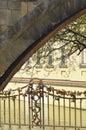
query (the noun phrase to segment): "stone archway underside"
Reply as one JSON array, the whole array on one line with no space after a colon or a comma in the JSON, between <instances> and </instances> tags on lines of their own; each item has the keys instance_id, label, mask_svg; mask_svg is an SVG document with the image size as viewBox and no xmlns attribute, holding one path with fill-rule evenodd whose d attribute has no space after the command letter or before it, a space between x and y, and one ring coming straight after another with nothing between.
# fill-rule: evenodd
<instances>
[{"instance_id":1,"label":"stone archway underside","mask_svg":"<svg viewBox=\"0 0 86 130\"><path fill-rule=\"evenodd\" d=\"M0 36L0 56L1 54L0 63L0 76L1 74L0 81L0 90L2 90L4 89L6 85L12 77L20 68L29 57L39 48L43 45L45 44L45 42L49 40L56 32L64 27L73 21L77 18L84 14L86 14L86 0L41 0L39 3L39 0L35 0L40 4L36 4L36 5L33 10L30 11L23 16L10 28L2 34ZM32 5L33 3L35 1L32 1Z\"/></svg>"}]
</instances>

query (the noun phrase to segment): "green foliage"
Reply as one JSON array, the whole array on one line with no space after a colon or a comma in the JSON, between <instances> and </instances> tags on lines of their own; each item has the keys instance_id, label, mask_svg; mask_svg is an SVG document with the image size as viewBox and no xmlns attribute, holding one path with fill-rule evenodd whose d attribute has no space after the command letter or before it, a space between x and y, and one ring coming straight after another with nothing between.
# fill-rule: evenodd
<instances>
[{"instance_id":1,"label":"green foliage","mask_svg":"<svg viewBox=\"0 0 86 130\"><path fill-rule=\"evenodd\" d=\"M37 62L37 57L41 58L41 63L44 64L46 63L46 59L48 59L48 57L51 52L54 53L54 57L53 58L55 57L57 61L58 58L60 60L61 59L61 55L56 54L59 52L61 53L63 49L64 50L63 48L65 48L65 56L66 58L70 57L73 53L77 52L79 54L84 50L82 49L86 48L86 15L85 15L79 18L75 21L69 25L67 26L63 29L55 34L55 36L53 37L43 46L31 57L32 61L33 61L36 63L32 66L35 67Z\"/></svg>"}]
</instances>

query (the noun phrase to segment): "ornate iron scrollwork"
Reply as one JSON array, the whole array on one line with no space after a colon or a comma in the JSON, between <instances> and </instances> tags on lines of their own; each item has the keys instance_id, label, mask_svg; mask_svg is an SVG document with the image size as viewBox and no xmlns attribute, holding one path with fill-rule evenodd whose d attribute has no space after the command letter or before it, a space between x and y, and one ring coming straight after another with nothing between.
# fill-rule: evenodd
<instances>
[{"instance_id":1,"label":"ornate iron scrollwork","mask_svg":"<svg viewBox=\"0 0 86 130\"><path fill-rule=\"evenodd\" d=\"M41 80L37 79L32 79L34 80L31 80L29 84L30 85L29 92L30 96L31 94L31 99L33 103L33 106L31 108L33 113L32 122L33 123L37 125L40 125L41 121L40 116L39 116L41 111L40 102L41 98L43 95L43 84Z\"/></svg>"}]
</instances>

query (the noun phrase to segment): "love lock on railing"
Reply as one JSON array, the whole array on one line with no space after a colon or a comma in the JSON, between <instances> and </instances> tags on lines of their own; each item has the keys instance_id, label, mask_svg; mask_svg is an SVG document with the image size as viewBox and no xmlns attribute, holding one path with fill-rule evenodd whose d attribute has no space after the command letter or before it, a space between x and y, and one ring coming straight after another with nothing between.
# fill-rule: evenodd
<instances>
[{"instance_id":1,"label":"love lock on railing","mask_svg":"<svg viewBox=\"0 0 86 130\"><path fill-rule=\"evenodd\" d=\"M41 124L41 120L39 115L40 115L41 110L40 103L41 98L43 95L42 96L43 92L43 84L41 80L37 79L32 79L34 80L31 80L29 84L30 85L29 92L30 96L31 94L31 99L33 103L33 106L31 107L32 113L33 111L32 123L34 123L36 125L40 125Z\"/></svg>"}]
</instances>

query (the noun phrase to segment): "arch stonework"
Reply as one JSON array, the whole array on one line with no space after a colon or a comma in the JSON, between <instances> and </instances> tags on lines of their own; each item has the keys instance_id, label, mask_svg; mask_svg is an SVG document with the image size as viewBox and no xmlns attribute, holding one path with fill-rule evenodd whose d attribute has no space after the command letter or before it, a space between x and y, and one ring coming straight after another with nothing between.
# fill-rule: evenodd
<instances>
[{"instance_id":1,"label":"arch stonework","mask_svg":"<svg viewBox=\"0 0 86 130\"><path fill-rule=\"evenodd\" d=\"M60 30L73 21L77 18L84 14L86 14L86 0L41 0L34 8L23 16L18 19L12 27L8 28L8 30L1 34L0 37L0 53L1 57L0 62L0 76L1 74L0 81L0 90L2 90L4 89L6 85L12 77L21 67L28 58L38 49L42 46L59 30ZM34 2L33 0L32 3Z\"/></svg>"}]
</instances>

